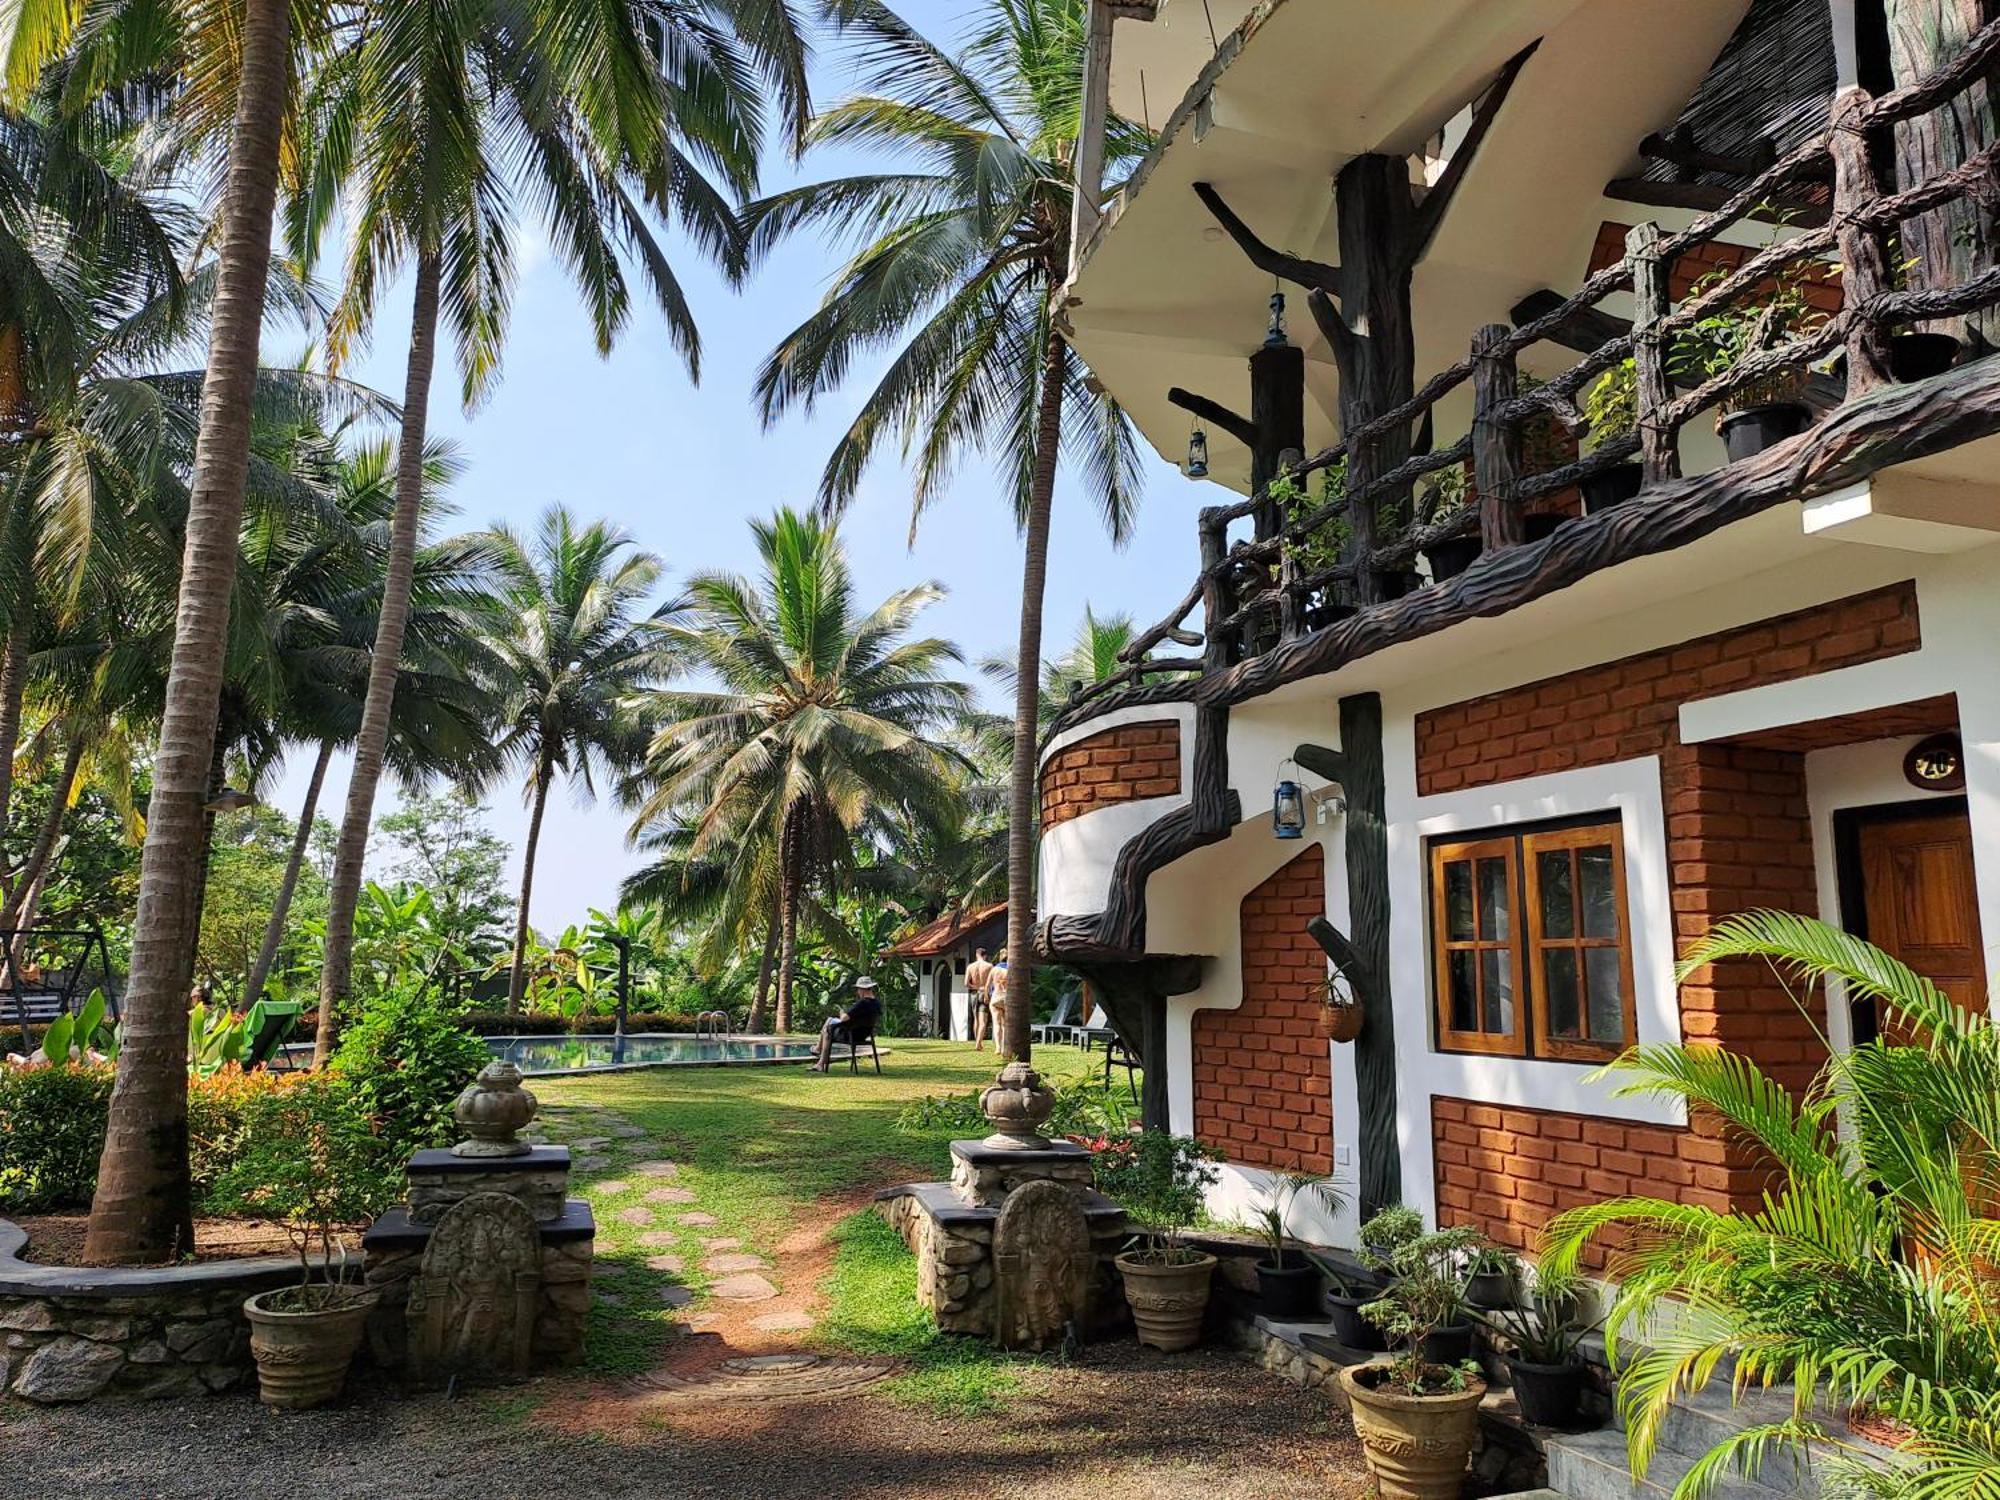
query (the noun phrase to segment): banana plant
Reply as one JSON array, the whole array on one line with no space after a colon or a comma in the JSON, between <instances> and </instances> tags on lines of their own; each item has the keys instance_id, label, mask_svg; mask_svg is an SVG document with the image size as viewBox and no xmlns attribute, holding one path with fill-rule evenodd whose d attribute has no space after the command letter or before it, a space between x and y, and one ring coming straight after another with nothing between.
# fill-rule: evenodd
<instances>
[{"instance_id":1,"label":"banana plant","mask_svg":"<svg viewBox=\"0 0 2000 1500\"><path fill-rule=\"evenodd\" d=\"M75 1052L87 1061L93 1053L108 1059L115 1059L117 1052L117 1028L105 1024L107 1001L101 989L93 989L83 1007L73 1015L59 1015L50 1022L42 1037L40 1049L45 1059L52 1063L67 1063Z\"/></svg>"},{"instance_id":2,"label":"banana plant","mask_svg":"<svg viewBox=\"0 0 2000 1500\"><path fill-rule=\"evenodd\" d=\"M248 1039L246 1019L233 1014L225 1005L210 1006L197 1001L189 1012L189 1067L201 1076L212 1074L229 1063L240 1061Z\"/></svg>"}]
</instances>

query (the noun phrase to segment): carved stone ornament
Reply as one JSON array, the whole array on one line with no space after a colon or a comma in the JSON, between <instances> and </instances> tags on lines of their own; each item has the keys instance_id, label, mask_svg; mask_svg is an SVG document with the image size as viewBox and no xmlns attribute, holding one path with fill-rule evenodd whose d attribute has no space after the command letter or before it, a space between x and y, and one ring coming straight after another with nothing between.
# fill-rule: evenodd
<instances>
[{"instance_id":1,"label":"carved stone ornament","mask_svg":"<svg viewBox=\"0 0 2000 1500\"><path fill-rule=\"evenodd\" d=\"M1074 1192L1054 1181L1032 1181L1010 1193L995 1223L992 1245L995 1276L995 1339L1003 1348L1042 1349L1059 1340L1068 1326L1085 1322L1095 1261L1088 1223Z\"/></svg>"},{"instance_id":2,"label":"carved stone ornament","mask_svg":"<svg viewBox=\"0 0 2000 1500\"><path fill-rule=\"evenodd\" d=\"M983 1143L987 1148L1045 1150L1050 1144L1039 1131L1052 1113L1055 1101L1053 1093L1042 1085L1040 1076L1027 1062L1009 1062L1000 1072L996 1084L987 1088L981 1096L981 1110L995 1130Z\"/></svg>"},{"instance_id":3,"label":"carved stone ornament","mask_svg":"<svg viewBox=\"0 0 2000 1500\"><path fill-rule=\"evenodd\" d=\"M418 1382L433 1382L455 1375L473 1378L518 1377L528 1372L540 1297L541 1251L537 1224L525 1204L503 1193L475 1193L454 1204L441 1218L424 1251L420 1273L411 1280L406 1312L411 1370Z\"/></svg>"},{"instance_id":4,"label":"carved stone ornament","mask_svg":"<svg viewBox=\"0 0 2000 1500\"><path fill-rule=\"evenodd\" d=\"M536 1095L522 1086L522 1074L512 1063L495 1059L459 1096L454 1107L454 1117L468 1138L451 1148L455 1156L471 1158L509 1157L529 1153L531 1145L517 1139L517 1133L533 1120L539 1107Z\"/></svg>"}]
</instances>

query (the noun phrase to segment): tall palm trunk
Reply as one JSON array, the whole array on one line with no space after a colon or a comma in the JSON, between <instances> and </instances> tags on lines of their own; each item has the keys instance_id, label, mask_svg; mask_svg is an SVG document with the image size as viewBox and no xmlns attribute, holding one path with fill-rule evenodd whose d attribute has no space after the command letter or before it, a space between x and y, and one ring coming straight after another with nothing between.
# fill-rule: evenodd
<instances>
[{"instance_id":1,"label":"tall palm trunk","mask_svg":"<svg viewBox=\"0 0 2000 1500\"><path fill-rule=\"evenodd\" d=\"M219 732L215 740L208 779L208 791L204 803L195 900L186 936L189 972L193 976L198 968L200 932L205 912L206 898L213 859L214 836L219 815L212 805L226 785L225 764L225 736Z\"/></svg>"},{"instance_id":2,"label":"tall palm trunk","mask_svg":"<svg viewBox=\"0 0 2000 1500\"><path fill-rule=\"evenodd\" d=\"M70 732L62 767L53 790L51 802L28 857L6 902L0 906L0 930L13 931L22 917L30 891L37 886L56 845L85 751L83 735Z\"/></svg>"},{"instance_id":3,"label":"tall palm trunk","mask_svg":"<svg viewBox=\"0 0 2000 1500\"><path fill-rule=\"evenodd\" d=\"M29 653L29 626L25 621L7 631L4 651L0 651L0 881L11 878L8 855L4 843L11 813L14 756L18 745Z\"/></svg>"},{"instance_id":4,"label":"tall palm trunk","mask_svg":"<svg viewBox=\"0 0 2000 1500\"><path fill-rule=\"evenodd\" d=\"M783 1036L792 1030L792 1003L797 954L797 923L804 883L803 818L797 807L788 812L781 838L780 862L779 945L776 990L775 1032Z\"/></svg>"},{"instance_id":5,"label":"tall palm trunk","mask_svg":"<svg viewBox=\"0 0 2000 1500\"><path fill-rule=\"evenodd\" d=\"M187 943L208 773L219 707L226 634L248 463L251 418L268 273L280 143L289 79L289 0L242 0L240 91L231 134L207 369L202 392L173 650L156 756L115 1082L85 1247L85 1260L95 1264L161 1261L193 1248L186 1119L189 950Z\"/></svg>"},{"instance_id":6,"label":"tall palm trunk","mask_svg":"<svg viewBox=\"0 0 2000 1500\"><path fill-rule=\"evenodd\" d=\"M332 739L322 742L312 770L284 874L257 954L246 982L242 1002L246 1011L256 1004L267 981L283 939L289 910L308 849L315 814L325 775L335 748Z\"/></svg>"},{"instance_id":7,"label":"tall palm trunk","mask_svg":"<svg viewBox=\"0 0 2000 1500\"><path fill-rule=\"evenodd\" d=\"M1003 1034L997 1041L1005 1056L1025 1061L1030 1057L1031 993L1034 958L1037 755L1042 622L1052 501L1059 452L1066 349L1059 333L1051 326L1044 351L1037 421L1036 450L1024 539L1024 566L1017 651L1016 696L1009 798L1007 983Z\"/></svg>"},{"instance_id":8,"label":"tall palm trunk","mask_svg":"<svg viewBox=\"0 0 2000 1500\"><path fill-rule=\"evenodd\" d=\"M436 252L424 251L417 258L410 344L397 461L396 501L378 623L347 800L331 877L314 1067L323 1066L330 1055L351 987L353 930L374 803L385 756L394 693L407 623L420 523L429 392L434 368L439 307L440 264Z\"/></svg>"},{"instance_id":9,"label":"tall palm trunk","mask_svg":"<svg viewBox=\"0 0 2000 1500\"><path fill-rule=\"evenodd\" d=\"M747 1022L747 1030L753 1034L762 1032L767 1016L779 934L779 921L775 911L767 926L754 1001Z\"/></svg>"},{"instance_id":10,"label":"tall palm trunk","mask_svg":"<svg viewBox=\"0 0 2000 1500\"><path fill-rule=\"evenodd\" d=\"M510 1015L519 1013L525 992L525 953L530 930L530 908L539 841L547 797L553 776L553 768L546 750L538 761L531 796L531 817L524 848L523 865L510 972L508 1010Z\"/></svg>"}]
</instances>

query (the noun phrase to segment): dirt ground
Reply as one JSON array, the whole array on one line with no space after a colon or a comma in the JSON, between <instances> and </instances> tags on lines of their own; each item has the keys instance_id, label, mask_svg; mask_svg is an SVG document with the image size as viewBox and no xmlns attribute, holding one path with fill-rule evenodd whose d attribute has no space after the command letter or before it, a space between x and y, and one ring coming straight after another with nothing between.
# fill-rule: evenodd
<instances>
[{"instance_id":1,"label":"dirt ground","mask_svg":"<svg viewBox=\"0 0 2000 1500\"><path fill-rule=\"evenodd\" d=\"M295 1245L284 1224L265 1220L197 1217L195 1221L196 1253L189 1259L203 1261L275 1254L295 1255ZM88 1214L80 1212L23 1216L14 1220L30 1237L23 1257L32 1262L55 1265L81 1265ZM361 1233L358 1227L343 1237L350 1251L358 1251Z\"/></svg>"}]
</instances>

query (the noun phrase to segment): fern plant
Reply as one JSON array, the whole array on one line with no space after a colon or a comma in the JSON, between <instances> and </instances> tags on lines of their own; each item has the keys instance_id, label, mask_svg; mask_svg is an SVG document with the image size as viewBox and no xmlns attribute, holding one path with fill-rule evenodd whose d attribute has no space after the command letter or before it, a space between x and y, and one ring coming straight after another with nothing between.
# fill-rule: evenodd
<instances>
[{"instance_id":1,"label":"fern plant","mask_svg":"<svg viewBox=\"0 0 2000 1500\"><path fill-rule=\"evenodd\" d=\"M1611 1269L1619 1285L1608 1334L1635 1475L1648 1469L1668 1407L1733 1362L1735 1391L1790 1383L1795 1401L1782 1420L1750 1426L1715 1447L1682 1478L1675 1500L1701 1500L1728 1478L1782 1458L1801 1465L1822 1454L1828 1473L1822 1492L1934 1500L1986 1500L2000 1493L2000 1045L1989 1017L1956 1006L1933 984L1869 943L1807 917L1759 910L1723 922L1686 954L1678 977L1719 959L1760 958L1797 982L1837 979L1851 998L1877 1000L1892 1014L1882 1038L1832 1055L1810 1086L1797 1098L1747 1059L1714 1047L1640 1046L1609 1067L1621 1095L1671 1098L1721 1120L1765 1159L1770 1182L1758 1204L1728 1212L1647 1197L1627 1197L1568 1211L1549 1225L1542 1264L1559 1276L1574 1272L1583 1247L1614 1229L1624 1232ZM1895 1418L1910 1432L1893 1464L1841 1434L1825 1414L1858 1406ZM1622 1362L1619 1330L1634 1330L1642 1346Z\"/></svg>"}]
</instances>

